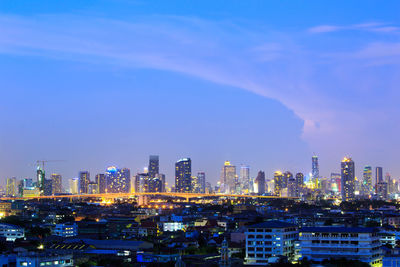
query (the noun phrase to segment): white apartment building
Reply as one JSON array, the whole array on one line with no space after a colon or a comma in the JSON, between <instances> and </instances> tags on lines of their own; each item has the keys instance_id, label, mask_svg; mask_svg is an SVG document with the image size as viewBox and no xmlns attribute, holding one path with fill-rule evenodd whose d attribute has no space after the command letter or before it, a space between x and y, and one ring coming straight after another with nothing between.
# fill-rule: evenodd
<instances>
[{"instance_id":1,"label":"white apartment building","mask_svg":"<svg viewBox=\"0 0 400 267\"><path fill-rule=\"evenodd\" d=\"M78 228L76 223L72 223L74 224L56 224L53 230L53 235L64 237L70 237L77 236L78 234Z\"/></svg>"},{"instance_id":2,"label":"white apartment building","mask_svg":"<svg viewBox=\"0 0 400 267\"><path fill-rule=\"evenodd\" d=\"M0 236L2 236L6 238L6 241L14 241L19 238L23 238L25 237L24 230L23 228L18 226L4 223L0 223Z\"/></svg>"},{"instance_id":3,"label":"white apartment building","mask_svg":"<svg viewBox=\"0 0 400 267\"><path fill-rule=\"evenodd\" d=\"M298 238L298 231L296 225L280 221L273 220L249 226L245 233L246 239L246 252L245 263L255 265L263 265L267 264L269 258L279 256L284 256L288 258L288 260L293 260L295 256L295 242Z\"/></svg>"},{"instance_id":4,"label":"white apartment building","mask_svg":"<svg viewBox=\"0 0 400 267\"><path fill-rule=\"evenodd\" d=\"M299 235L301 250L301 254L302 258L306 257L310 260L319 261L332 258L344 258L362 261L371 265L372 266L382 266L382 253L380 249L381 244L378 232L375 228L354 227L304 227L299 230Z\"/></svg>"}]
</instances>

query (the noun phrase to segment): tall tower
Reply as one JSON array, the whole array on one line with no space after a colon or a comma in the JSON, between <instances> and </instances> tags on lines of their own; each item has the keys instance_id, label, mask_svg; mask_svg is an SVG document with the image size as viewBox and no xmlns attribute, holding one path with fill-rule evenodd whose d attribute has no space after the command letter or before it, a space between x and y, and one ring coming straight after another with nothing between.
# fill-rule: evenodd
<instances>
[{"instance_id":1,"label":"tall tower","mask_svg":"<svg viewBox=\"0 0 400 267\"><path fill-rule=\"evenodd\" d=\"M102 174L97 174L95 177L95 181L97 184L98 189L99 193L106 193L106 187L107 189L106 182L105 174L100 173Z\"/></svg>"},{"instance_id":2,"label":"tall tower","mask_svg":"<svg viewBox=\"0 0 400 267\"><path fill-rule=\"evenodd\" d=\"M225 161L223 168L222 166L221 177L221 184L223 185L223 189L222 192L225 193L235 193L236 191L237 178L236 171L236 166L232 165L229 161Z\"/></svg>"},{"instance_id":3,"label":"tall tower","mask_svg":"<svg viewBox=\"0 0 400 267\"><path fill-rule=\"evenodd\" d=\"M372 167L368 165L366 165L363 170L363 175L362 190L364 195L368 195L372 193L373 192L372 177Z\"/></svg>"},{"instance_id":4,"label":"tall tower","mask_svg":"<svg viewBox=\"0 0 400 267\"><path fill-rule=\"evenodd\" d=\"M283 187L283 182L284 176L281 171L276 171L274 174L274 195L279 196L281 196Z\"/></svg>"},{"instance_id":5,"label":"tall tower","mask_svg":"<svg viewBox=\"0 0 400 267\"><path fill-rule=\"evenodd\" d=\"M257 190L258 195L262 195L265 194L265 187L266 189L265 182L265 173L263 171L259 171L254 183L255 183L255 186L257 186L258 192Z\"/></svg>"},{"instance_id":6,"label":"tall tower","mask_svg":"<svg viewBox=\"0 0 400 267\"><path fill-rule=\"evenodd\" d=\"M312 179L314 183L318 178L319 180L319 169L318 156L314 155L313 157L312 155Z\"/></svg>"},{"instance_id":7,"label":"tall tower","mask_svg":"<svg viewBox=\"0 0 400 267\"><path fill-rule=\"evenodd\" d=\"M189 158L185 158L178 160L175 164L175 190L176 192L189 193L192 191L191 186L191 159Z\"/></svg>"},{"instance_id":8,"label":"tall tower","mask_svg":"<svg viewBox=\"0 0 400 267\"><path fill-rule=\"evenodd\" d=\"M88 185L90 181L90 173L87 171L83 171L79 172L79 193L82 194L87 194L88 192Z\"/></svg>"},{"instance_id":9,"label":"tall tower","mask_svg":"<svg viewBox=\"0 0 400 267\"><path fill-rule=\"evenodd\" d=\"M297 173L295 177L296 183L296 196L298 197L302 194L304 185L304 177L303 173L299 172L301 173Z\"/></svg>"},{"instance_id":10,"label":"tall tower","mask_svg":"<svg viewBox=\"0 0 400 267\"><path fill-rule=\"evenodd\" d=\"M17 182L15 177L11 177L13 178L7 178L6 185L6 195L10 197L15 197L17 193Z\"/></svg>"},{"instance_id":11,"label":"tall tower","mask_svg":"<svg viewBox=\"0 0 400 267\"><path fill-rule=\"evenodd\" d=\"M130 170L126 168L122 169L118 169L117 167L113 166L107 168L106 172L107 192L110 193L129 193L130 191Z\"/></svg>"},{"instance_id":12,"label":"tall tower","mask_svg":"<svg viewBox=\"0 0 400 267\"><path fill-rule=\"evenodd\" d=\"M246 193L249 193L250 189L250 167L248 166L241 166L240 171L240 179L239 179L243 189Z\"/></svg>"},{"instance_id":13,"label":"tall tower","mask_svg":"<svg viewBox=\"0 0 400 267\"><path fill-rule=\"evenodd\" d=\"M205 193L206 183L206 181L205 172L201 172L203 171L200 172L199 171L197 175L200 186L200 193Z\"/></svg>"},{"instance_id":14,"label":"tall tower","mask_svg":"<svg viewBox=\"0 0 400 267\"><path fill-rule=\"evenodd\" d=\"M345 201L353 201L355 198L355 170L354 161L350 158L345 157L342 161L341 164L341 176L342 196L342 200Z\"/></svg>"},{"instance_id":15,"label":"tall tower","mask_svg":"<svg viewBox=\"0 0 400 267\"><path fill-rule=\"evenodd\" d=\"M73 178L69 180L70 186L70 193L74 195L79 194L79 178Z\"/></svg>"},{"instance_id":16,"label":"tall tower","mask_svg":"<svg viewBox=\"0 0 400 267\"><path fill-rule=\"evenodd\" d=\"M157 155L150 155L149 162L148 171L150 179L156 177L157 174L159 174L159 156Z\"/></svg>"},{"instance_id":17,"label":"tall tower","mask_svg":"<svg viewBox=\"0 0 400 267\"><path fill-rule=\"evenodd\" d=\"M37 169L37 186L39 189L39 193L41 196L44 195L45 185L45 172L38 164Z\"/></svg>"},{"instance_id":18,"label":"tall tower","mask_svg":"<svg viewBox=\"0 0 400 267\"><path fill-rule=\"evenodd\" d=\"M63 193L62 192L62 176L59 174L51 174L52 186L52 194L54 195Z\"/></svg>"}]
</instances>

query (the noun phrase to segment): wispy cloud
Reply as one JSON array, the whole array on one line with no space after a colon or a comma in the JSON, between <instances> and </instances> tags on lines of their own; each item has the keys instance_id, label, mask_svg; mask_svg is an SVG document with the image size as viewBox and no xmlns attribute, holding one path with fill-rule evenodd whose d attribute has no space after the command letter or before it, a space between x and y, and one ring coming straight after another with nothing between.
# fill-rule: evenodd
<instances>
[{"instance_id":1,"label":"wispy cloud","mask_svg":"<svg viewBox=\"0 0 400 267\"><path fill-rule=\"evenodd\" d=\"M366 120L379 116L373 112L377 99L393 101L394 84L383 81L391 80L400 73L397 67L390 72L378 75L370 69L367 63L398 55L400 50L398 43L384 41L372 44L367 43L352 51L346 51L345 56L326 58L322 56L328 51L303 41L309 35L298 36L288 32L267 32L255 29L250 29L229 23L182 17L143 17L133 21L119 21L85 17L53 16L27 18L4 16L0 17L0 53L29 54L40 56L115 65L125 68L149 68L172 71L194 76L216 83L238 87L260 95L278 100L304 120L304 137L310 143L317 142L330 144L329 140L339 136L351 144L358 144L361 135L365 136L369 126ZM387 25L372 23L364 23L345 27L325 25L315 27L307 30L312 33L324 33L345 30L356 30L397 32L397 28L389 29ZM378 91L386 87L386 92Z\"/></svg>"},{"instance_id":2,"label":"wispy cloud","mask_svg":"<svg viewBox=\"0 0 400 267\"><path fill-rule=\"evenodd\" d=\"M331 25L320 25L312 27L308 29L308 32L315 34L335 32L344 31L364 31L380 33L400 33L400 27L394 26L388 24L373 22L368 22L370 23L365 23L349 25L345 26Z\"/></svg>"}]
</instances>

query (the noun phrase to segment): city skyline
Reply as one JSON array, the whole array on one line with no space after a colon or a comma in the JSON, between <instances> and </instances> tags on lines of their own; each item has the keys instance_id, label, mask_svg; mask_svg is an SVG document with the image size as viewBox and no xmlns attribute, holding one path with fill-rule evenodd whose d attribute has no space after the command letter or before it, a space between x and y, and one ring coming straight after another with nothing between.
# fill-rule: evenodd
<instances>
[{"instance_id":1,"label":"city skyline","mask_svg":"<svg viewBox=\"0 0 400 267\"><path fill-rule=\"evenodd\" d=\"M0 108L0 149L7 152L0 155L0 179L4 185L6 177L34 178L31 164L40 159L66 159L62 162L46 166L47 174L60 173L66 178L76 177L78 172L86 169L98 174L108 166L128 167L134 174L147 165L147 154L160 154L160 166L170 182L174 174L173 162L182 157L192 157L194 171L203 170L211 182L218 180L222 162L229 160L237 166L249 164L254 172L263 170L269 178L275 170L309 173L309 156L315 151L319 158L321 176L340 171L337 163L347 154L356 162L356 177L361 177L364 165L381 166L395 178L400 176L396 155L400 147L397 136L400 131L398 98L399 56L399 3L395 1L377 1L322 3L317 1L284 3L234 2L228 7L221 2L200 2L188 6L178 0L174 6L161 2L119 2L106 1L56 4L46 0L34 7L23 1L18 5L10 1L1 1L0 76L2 98Z\"/></svg>"}]
</instances>

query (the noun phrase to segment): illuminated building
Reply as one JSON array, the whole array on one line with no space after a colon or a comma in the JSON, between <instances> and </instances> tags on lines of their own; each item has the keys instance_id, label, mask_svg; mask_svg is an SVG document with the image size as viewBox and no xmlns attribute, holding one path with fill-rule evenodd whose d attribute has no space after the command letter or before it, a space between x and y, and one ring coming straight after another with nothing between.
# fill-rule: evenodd
<instances>
[{"instance_id":1,"label":"illuminated building","mask_svg":"<svg viewBox=\"0 0 400 267\"><path fill-rule=\"evenodd\" d=\"M355 170L354 161L350 158L345 157L342 161L341 164L341 175L342 197L342 201L353 201L355 198Z\"/></svg>"},{"instance_id":2,"label":"illuminated building","mask_svg":"<svg viewBox=\"0 0 400 267\"><path fill-rule=\"evenodd\" d=\"M145 173L138 173L135 177L135 192L150 192L149 183L150 183L149 180L150 180L149 175L146 171Z\"/></svg>"},{"instance_id":3,"label":"illuminated building","mask_svg":"<svg viewBox=\"0 0 400 267\"><path fill-rule=\"evenodd\" d=\"M78 194L79 192L79 178L73 178L69 180L70 189L70 193L73 194Z\"/></svg>"},{"instance_id":4,"label":"illuminated building","mask_svg":"<svg viewBox=\"0 0 400 267\"><path fill-rule=\"evenodd\" d=\"M205 193L206 189L206 179L205 172L198 172L197 177L198 177L198 181L200 185L200 192L198 193Z\"/></svg>"},{"instance_id":5,"label":"illuminated building","mask_svg":"<svg viewBox=\"0 0 400 267\"><path fill-rule=\"evenodd\" d=\"M281 171L276 171L274 174L274 195L279 196L281 196L283 187L283 182L284 176Z\"/></svg>"},{"instance_id":6,"label":"illuminated building","mask_svg":"<svg viewBox=\"0 0 400 267\"><path fill-rule=\"evenodd\" d=\"M382 181L383 182L379 182L376 186L377 190L377 194L380 199L385 200L387 199L388 193L388 184L386 182Z\"/></svg>"},{"instance_id":7,"label":"illuminated building","mask_svg":"<svg viewBox=\"0 0 400 267\"><path fill-rule=\"evenodd\" d=\"M318 156L314 155L313 157L312 155L312 179L315 184L315 180L319 179L319 169Z\"/></svg>"},{"instance_id":8,"label":"illuminated building","mask_svg":"<svg viewBox=\"0 0 400 267\"><path fill-rule=\"evenodd\" d=\"M157 155L151 155L149 158L149 162L148 171L150 178L152 178L156 177L157 174L159 174L159 156Z\"/></svg>"},{"instance_id":9,"label":"illuminated building","mask_svg":"<svg viewBox=\"0 0 400 267\"><path fill-rule=\"evenodd\" d=\"M257 176L254 182L255 192L259 194L257 195L261 195L265 194L265 187L266 189L265 180L265 173L263 171L259 171Z\"/></svg>"},{"instance_id":10,"label":"illuminated building","mask_svg":"<svg viewBox=\"0 0 400 267\"><path fill-rule=\"evenodd\" d=\"M88 187L88 194L98 194L99 192L98 188L98 184L95 182L89 182Z\"/></svg>"},{"instance_id":11,"label":"illuminated building","mask_svg":"<svg viewBox=\"0 0 400 267\"><path fill-rule=\"evenodd\" d=\"M192 187L192 192L195 193L200 193L201 186L200 185L199 181L198 176L192 176L192 181L191 179Z\"/></svg>"},{"instance_id":12,"label":"illuminated building","mask_svg":"<svg viewBox=\"0 0 400 267\"><path fill-rule=\"evenodd\" d=\"M253 265L267 265L269 257L285 256L289 260L293 260L295 255L295 242L298 238L298 231L296 225L282 221L270 220L272 221L267 221L257 224L249 226L245 232L246 242L246 251L245 258L246 264Z\"/></svg>"},{"instance_id":13,"label":"illuminated building","mask_svg":"<svg viewBox=\"0 0 400 267\"><path fill-rule=\"evenodd\" d=\"M292 179L293 178L293 174L291 172L287 171L284 173L283 184L283 188L287 188L288 187L288 183L289 179Z\"/></svg>"},{"instance_id":14,"label":"illuminated building","mask_svg":"<svg viewBox=\"0 0 400 267\"><path fill-rule=\"evenodd\" d=\"M6 195L10 197L15 197L17 193L17 182L15 177L11 177L13 178L7 178L6 183Z\"/></svg>"},{"instance_id":15,"label":"illuminated building","mask_svg":"<svg viewBox=\"0 0 400 267\"><path fill-rule=\"evenodd\" d=\"M388 194L392 194L394 190L393 185L392 179L391 178L390 173L386 173L385 178L385 183L386 181L388 188L387 186Z\"/></svg>"},{"instance_id":16,"label":"illuminated building","mask_svg":"<svg viewBox=\"0 0 400 267\"><path fill-rule=\"evenodd\" d=\"M303 173L297 173L295 177L296 183L296 196L298 197L302 194L304 186L304 177Z\"/></svg>"},{"instance_id":17,"label":"illuminated building","mask_svg":"<svg viewBox=\"0 0 400 267\"><path fill-rule=\"evenodd\" d=\"M165 178L164 181L163 181L160 174L156 174L154 177L150 177L150 172L149 174L149 192L163 192L163 183L165 183Z\"/></svg>"},{"instance_id":18,"label":"illuminated building","mask_svg":"<svg viewBox=\"0 0 400 267\"><path fill-rule=\"evenodd\" d=\"M97 174L95 177L95 182L97 183L98 187L98 192L102 194L102 193L106 193L106 190L107 186L106 181L105 174Z\"/></svg>"},{"instance_id":19,"label":"illuminated building","mask_svg":"<svg viewBox=\"0 0 400 267\"><path fill-rule=\"evenodd\" d=\"M114 166L112 166L107 168L105 176L106 176L107 186L107 192L110 193L129 193L130 191L130 170L126 168L122 169L118 169Z\"/></svg>"},{"instance_id":20,"label":"illuminated building","mask_svg":"<svg viewBox=\"0 0 400 267\"><path fill-rule=\"evenodd\" d=\"M383 182L383 171L382 167L376 167L375 172L375 190L377 194L377 187L378 183Z\"/></svg>"},{"instance_id":21,"label":"illuminated building","mask_svg":"<svg viewBox=\"0 0 400 267\"><path fill-rule=\"evenodd\" d=\"M240 171L240 182L243 186L243 190L245 193L249 193L251 187L250 182L250 167L248 166L241 166Z\"/></svg>"},{"instance_id":22,"label":"illuminated building","mask_svg":"<svg viewBox=\"0 0 400 267\"><path fill-rule=\"evenodd\" d=\"M288 183L287 189L288 191L288 197L298 197L297 192L296 188L297 188L296 184L296 180L292 177L293 178L289 178Z\"/></svg>"},{"instance_id":23,"label":"illuminated building","mask_svg":"<svg viewBox=\"0 0 400 267\"><path fill-rule=\"evenodd\" d=\"M331 173L331 189L334 193L338 193L337 194L341 192L341 174L339 173Z\"/></svg>"},{"instance_id":24,"label":"illuminated building","mask_svg":"<svg viewBox=\"0 0 400 267\"><path fill-rule=\"evenodd\" d=\"M79 193L82 194L87 194L88 192L88 185L90 181L90 173L87 171L81 171L83 172L79 172Z\"/></svg>"},{"instance_id":25,"label":"illuminated building","mask_svg":"<svg viewBox=\"0 0 400 267\"><path fill-rule=\"evenodd\" d=\"M175 192L185 193L189 193L192 191L191 186L191 159L189 158L185 158L178 160L175 164Z\"/></svg>"},{"instance_id":26,"label":"illuminated building","mask_svg":"<svg viewBox=\"0 0 400 267\"><path fill-rule=\"evenodd\" d=\"M50 179L44 179L44 188L43 195L46 196L51 196L52 194L53 187L52 184L52 180Z\"/></svg>"},{"instance_id":27,"label":"illuminated building","mask_svg":"<svg viewBox=\"0 0 400 267\"><path fill-rule=\"evenodd\" d=\"M63 193L62 192L62 176L59 174L53 174L51 175L52 185L52 194L54 195Z\"/></svg>"},{"instance_id":28,"label":"illuminated building","mask_svg":"<svg viewBox=\"0 0 400 267\"><path fill-rule=\"evenodd\" d=\"M37 166L37 186L39 189L40 195L42 195L44 194L45 180L45 171L39 166Z\"/></svg>"},{"instance_id":29,"label":"illuminated building","mask_svg":"<svg viewBox=\"0 0 400 267\"><path fill-rule=\"evenodd\" d=\"M222 168L220 182L221 180L221 192L224 193L236 193L237 176L236 173L236 166L232 165L229 161L225 161L224 165Z\"/></svg>"},{"instance_id":30,"label":"illuminated building","mask_svg":"<svg viewBox=\"0 0 400 267\"><path fill-rule=\"evenodd\" d=\"M373 192L372 177L372 170L371 166L368 166L368 165L364 167L363 172L363 180L361 189L363 195L368 195L372 193Z\"/></svg>"},{"instance_id":31,"label":"illuminated building","mask_svg":"<svg viewBox=\"0 0 400 267\"><path fill-rule=\"evenodd\" d=\"M27 178L23 179L23 186L24 188L28 188L33 187L33 182L31 178Z\"/></svg>"}]
</instances>

